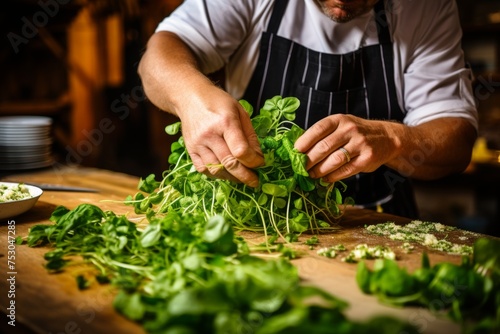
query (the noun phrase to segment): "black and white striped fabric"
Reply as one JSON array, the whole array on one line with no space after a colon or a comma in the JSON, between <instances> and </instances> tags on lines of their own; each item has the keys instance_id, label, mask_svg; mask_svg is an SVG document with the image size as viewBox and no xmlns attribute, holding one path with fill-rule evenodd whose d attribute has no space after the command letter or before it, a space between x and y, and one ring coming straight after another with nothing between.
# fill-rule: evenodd
<instances>
[{"instance_id":1,"label":"black and white striped fabric","mask_svg":"<svg viewBox=\"0 0 500 334\"><path fill-rule=\"evenodd\" d=\"M331 54L314 51L277 34L288 0L276 0L274 9L266 31L262 35L258 63L243 98L255 106L261 106L265 100L277 95L286 96L294 96L300 99L301 105L297 113L296 123L306 129L316 122L332 114L341 113L355 115L366 119L391 120L403 121L404 115L398 103L394 79L392 43L383 1L378 2L374 9L379 40L379 44L365 46L346 54ZM408 181L396 172L384 167L372 173L357 175L345 181L348 186L348 195L353 197L360 206L371 207L386 204L386 211L410 217L416 216L416 210ZM398 202L403 198L405 203ZM394 205L388 205L391 200Z\"/></svg>"}]
</instances>

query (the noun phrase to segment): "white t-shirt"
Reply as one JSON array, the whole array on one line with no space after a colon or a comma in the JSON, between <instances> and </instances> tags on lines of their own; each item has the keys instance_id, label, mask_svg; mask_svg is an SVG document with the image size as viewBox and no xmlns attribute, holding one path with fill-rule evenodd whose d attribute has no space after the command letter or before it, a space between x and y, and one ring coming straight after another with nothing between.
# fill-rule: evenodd
<instances>
[{"instance_id":1,"label":"white t-shirt","mask_svg":"<svg viewBox=\"0 0 500 334\"><path fill-rule=\"evenodd\" d=\"M471 86L471 71L466 68L461 47L461 28L455 1L445 0L386 0L386 13L392 35L395 79L399 104L405 113L404 124L415 125L441 117L462 117L467 119L477 128L477 112ZM237 99L242 97L254 71L259 53L261 35L267 26L275 0L185 0L173 13L159 24L156 31L170 31L175 33L188 44L197 55L204 73L210 73L226 66L226 90ZM378 43L375 14L373 10L347 23L337 23L325 16L315 0L290 0L277 34L315 51L337 54L342 54L354 51L361 47Z\"/></svg>"}]
</instances>

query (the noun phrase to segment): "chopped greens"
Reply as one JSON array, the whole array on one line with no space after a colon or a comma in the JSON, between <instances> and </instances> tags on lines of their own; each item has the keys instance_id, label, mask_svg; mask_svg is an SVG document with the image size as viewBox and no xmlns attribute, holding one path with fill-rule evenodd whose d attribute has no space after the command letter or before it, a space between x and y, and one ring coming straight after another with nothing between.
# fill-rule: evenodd
<instances>
[{"instance_id":1,"label":"chopped greens","mask_svg":"<svg viewBox=\"0 0 500 334\"><path fill-rule=\"evenodd\" d=\"M51 216L52 225L35 225L30 231L26 244L32 247L48 245L54 248L45 254L46 268L52 272L59 272L77 264L81 274L81 261L93 266L88 273L94 273L95 278L80 274L76 278L79 289L88 289L94 284L110 284L119 289L114 304L115 309L126 317L142 325L148 333L239 333L242 329L259 334L302 333L308 331L315 333L331 333L333 327L340 333L417 333L413 327L393 318L379 316L364 322L351 321L343 314L349 304L318 288L301 285L297 270L287 258L264 259L250 254L247 243L235 234L231 223L222 216L216 215L207 220L203 215L183 214L173 211L165 215L147 214L148 226L142 230L124 216L119 216L90 204L82 204L71 210L59 206Z\"/></svg>"},{"instance_id":2,"label":"chopped greens","mask_svg":"<svg viewBox=\"0 0 500 334\"><path fill-rule=\"evenodd\" d=\"M336 245L328 247L324 247L318 250L317 253L319 255L324 256L330 258L336 258L336 257L338 254L338 252L343 252L347 250L345 246L341 244L337 244L339 245Z\"/></svg>"},{"instance_id":3,"label":"chopped greens","mask_svg":"<svg viewBox=\"0 0 500 334\"><path fill-rule=\"evenodd\" d=\"M372 271L364 262L359 263L356 278L358 285L364 293L376 295L381 302L399 306L410 305L416 305L425 307L438 313L446 315L463 326L464 333L499 333L500 326L500 241L496 239L480 238L474 244L474 257L464 256L460 265L444 262L431 266L427 254L423 252L422 259L422 266L412 274L408 273L405 268L400 268L395 261L387 259L376 261Z\"/></svg>"},{"instance_id":4,"label":"chopped greens","mask_svg":"<svg viewBox=\"0 0 500 334\"><path fill-rule=\"evenodd\" d=\"M403 251L404 252L408 254L412 252L415 248L416 247L408 242L404 242L400 247Z\"/></svg>"},{"instance_id":5,"label":"chopped greens","mask_svg":"<svg viewBox=\"0 0 500 334\"><path fill-rule=\"evenodd\" d=\"M362 259L378 259L383 258L395 260L396 256L394 252L387 246L376 245L371 247L366 244L359 244L344 257L342 259L343 262L352 263L356 263ZM348 250L343 244L336 245L322 248L317 251L317 254L330 258L336 258L339 252L344 252Z\"/></svg>"},{"instance_id":6,"label":"chopped greens","mask_svg":"<svg viewBox=\"0 0 500 334\"><path fill-rule=\"evenodd\" d=\"M457 229L454 227L445 225L440 223L426 222L415 220L405 225L398 225L393 222L388 222L380 224L365 226L365 229L368 233L376 235L385 236L393 240L408 242L415 242L432 249L458 255L471 255L474 249L470 246L453 243L444 239L438 239L434 233L445 233Z\"/></svg>"},{"instance_id":7,"label":"chopped greens","mask_svg":"<svg viewBox=\"0 0 500 334\"><path fill-rule=\"evenodd\" d=\"M385 259L396 260L396 255L389 247L385 246L378 245L370 247L366 244L361 244L356 246L352 251L350 251L348 255L341 260L349 263L356 263L362 259Z\"/></svg>"},{"instance_id":8,"label":"chopped greens","mask_svg":"<svg viewBox=\"0 0 500 334\"><path fill-rule=\"evenodd\" d=\"M255 169L260 181L259 187L255 189L239 183L211 178L197 172L187 151L182 136L172 144L169 159L172 168L164 172L162 181L156 181L153 174L140 181L139 192L126 200L126 204L133 205L136 213L146 213L152 210L157 213L178 212L185 214L203 215L206 219L217 214L229 220L237 230L262 231L267 234L277 234L285 240L285 235L298 234L308 230L329 229L337 228L336 221L343 213L343 206L353 202L349 197L343 201L341 191L345 190L345 186L342 182L327 184L320 180L310 178L306 168L306 155L296 150L293 145L304 131L293 122L296 110L300 104L298 98L276 96L266 101L259 114L251 119L263 152L265 164ZM177 134L181 129L181 123L177 122L166 127L167 134ZM240 103L251 117L254 108L246 101L241 100Z\"/></svg>"},{"instance_id":9,"label":"chopped greens","mask_svg":"<svg viewBox=\"0 0 500 334\"><path fill-rule=\"evenodd\" d=\"M2 183L0 186L0 203L20 200L30 198L32 197L28 189L25 184L21 183L14 185L8 185Z\"/></svg>"}]
</instances>

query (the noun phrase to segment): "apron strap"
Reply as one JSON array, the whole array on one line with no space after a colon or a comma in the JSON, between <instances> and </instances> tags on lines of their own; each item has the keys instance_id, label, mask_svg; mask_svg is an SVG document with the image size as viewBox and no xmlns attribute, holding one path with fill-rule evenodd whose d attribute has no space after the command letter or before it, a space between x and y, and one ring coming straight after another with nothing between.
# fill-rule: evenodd
<instances>
[{"instance_id":1,"label":"apron strap","mask_svg":"<svg viewBox=\"0 0 500 334\"><path fill-rule=\"evenodd\" d=\"M274 34L277 34L283 16L285 11L288 4L288 0L276 0L274 6L273 12L267 27L267 32Z\"/></svg>"},{"instance_id":2,"label":"apron strap","mask_svg":"<svg viewBox=\"0 0 500 334\"><path fill-rule=\"evenodd\" d=\"M387 19L386 12L384 4L385 0L380 0L374 5L375 18L378 34L380 44L385 44L392 43L389 29L389 25Z\"/></svg>"}]
</instances>

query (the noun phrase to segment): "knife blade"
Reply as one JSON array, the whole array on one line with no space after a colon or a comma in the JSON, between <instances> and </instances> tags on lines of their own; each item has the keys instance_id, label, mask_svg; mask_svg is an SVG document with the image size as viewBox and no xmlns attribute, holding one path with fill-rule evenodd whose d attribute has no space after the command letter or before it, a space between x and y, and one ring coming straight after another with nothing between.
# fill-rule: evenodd
<instances>
[{"instance_id":1,"label":"knife blade","mask_svg":"<svg viewBox=\"0 0 500 334\"><path fill-rule=\"evenodd\" d=\"M24 184L31 185L39 188L43 190L52 191L59 191L80 192L91 192L95 193L100 191L98 189L82 187L73 186L56 184L40 183L24 182Z\"/></svg>"}]
</instances>

